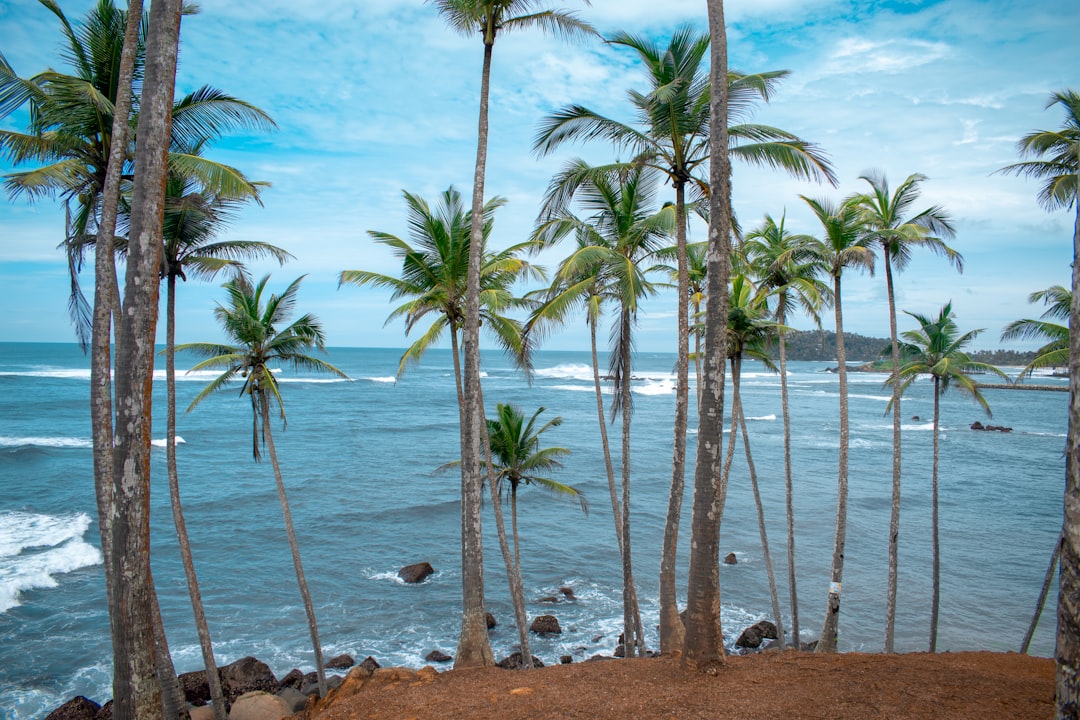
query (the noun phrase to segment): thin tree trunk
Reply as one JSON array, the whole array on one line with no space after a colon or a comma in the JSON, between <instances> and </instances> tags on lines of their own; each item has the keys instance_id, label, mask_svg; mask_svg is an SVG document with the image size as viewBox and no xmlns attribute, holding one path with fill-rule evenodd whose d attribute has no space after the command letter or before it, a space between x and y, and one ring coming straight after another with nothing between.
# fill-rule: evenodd
<instances>
[{"instance_id":1,"label":"thin tree trunk","mask_svg":"<svg viewBox=\"0 0 1080 720\"><path fill-rule=\"evenodd\" d=\"M1056 675L1056 720L1080 718L1080 333L1074 329L1080 328L1080 277L1076 265L1080 252L1080 181L1076 185L1072 275L1072 299L1070 311L1070 340L1069 423L1067 437L1063 527L1060 566L1058 608L1058 625L1055 654L1057 666ZM1077 148L1077 167L1080 168L1080 148Z\"/></svg>"},{"instance_id":2,"label":"thin tree trunk","mask_svg":"<svg viewBox=\"0 0 1080 720\"><path fill-rule=\"evenodd\" d=\"M787 530L787 557L792 633L792 648L798 652L801 648L801 640L796 579L795 535L793 489L791 454L790 412L787 377L786 342L783 330L779 336L779 366L781 389L785 483L785 491ZM786 325L786 316L782 313L779 319L780 326ZM781 298L781 304L786 301Z\"/></svg>"},{"instance_id":3,"label":"thin tree trunk","mask_svg":"<svg viewBox=\"0 0 1080 720\"><path fill-rule=\"evenodd\" d=\"M838 488L836 522L833 554L826 614L816 652L837 652L842 577L846 536L848 483L848 459L849 437L847 373L843 331L840 276L834 276L834 306L840 403L839 411L840 437L838 468Z\"/></svg>"},{"instance_id":4,"label":"thin tree trunk","mask_svg":"<svg viewBox=\"0 0 1080 720\"><path fill-rule=\"evenodd\" d=\"M939 457L939 415L940 393L940 379L935 375L934 382L933 458L932 463L932 543L933 549L931 621L929 647L929 652L936 652L937 633L940 597L940 556L939 533L939 481L938 477Z\"/></svg>"},{"instance_id":5,"label":"thin tree trunk","mask_svg":"<svg viewBox=\"0 0 1080 720\"><path fill-rule=\"evenodd\" d=\"M258 399L262 420L263 437L271 459L279 500L282 511L294 567L308 622L314 653L320 697L325 697L327 689L323 656L314 609L303 568L298 544L274 443L269 412L269 401L261 391Z\"/></svg>"},{"instance_id":6,"label":"thin tree trunk","mask_svg":"<svg viewBox=\"0 0 1080 720\"><path fill-rule=\"evenodd\" d=\"M114 670L114 718L121 720L180 716L186 709L165 707L158 677L158 660L155 655L154 624L155 607L150 562L149 504L150 484L150 427L154 349L159 288L158 275L162 250L161 227L181 9L181 0L160 0L152 5L146 49L145 71L135 159L141 170L135 179L132 202L123 320L116 350L116 431L113 449L114 485L109 559L114 587L110 602Z\"/></svg>"},{"instance_id":7,"label":"thin tree trunk","mask_svg":"<svg viewBox=\"0 0 1080 720\"><path fill-rule=\"evenodd\" d=\"M710 154L710 218L708 240L705 344L706 353L700 403L694 480L684 653L683 658L687 668L713 673L724 661L720 616L719 530L726 489L720 478L722 447L727 320L729 299L731 216L730 160L728 150L727 44L723 0L707 0L711 40L710 59Z\"/></svg>"},{"instance_id":8,"label":"thin tree trunk","mask_svg":"<svg viewBox=\"0 0 1080 720\"><path fill-rule=\"evenodd\" d=\"M451 326L451 340L456 391L457 395L459 412L459 421L460 425L464 425L464 411L465 407L463 391L463 383L460 353L460 346L458 336L458 331Z\"/></svg>"},{"instance_id":9,"label":"thin tree trunk","mask_svg":"<svg viewBox=\"0 0 1080 720\"><path fill-rule=\"evenodd\" d=\"M1021 644L1019 653L1024 655L1028 652L1031 641L1041 616L1058 563L1061 549L1062 534L1059 533L1044 579L1032 618Z\"/></svg>"},{"instance_id":10,"label":"thin tree trunk","mask_svg":"<svg viewBox=\"0 0 1080 720\"><path fill-rule=\"evenodd\" d=\"M894 633L898 576L898 540L901 500L901 393L898 373L900 365L896 312L892 270L888 247L883 245L889 314L892 364L891 377L892 391L893 429L892 484L891 509L888 548L888 569L884 651L891 654L894 650Z\"/></svg>"},{"instance_id":11,"label":"thin tree trunk","mask_svg":"<svg viewBox=\"0 0 1080 720\"><path fill-rule=\"evenodd\" d=\"M685 186L680 180L676 185L676 235L678 303L678 345L672 471L672 476L662 548L659 588L659 632L661 653L665 655L680 655L684 644L684 628L677 605L676 584L677 545L685 483L686 447L688 412L689 322L688 314L689 294L686 241Z\"/></svg>"},{"instance_id":12,"label":"thin tree trunk","mask_svg":"<svg viewBox=\"0 0 1080 720\"><path fill-rule=\"evenodd\" d=\"M479 346L480 306L480 274L483 249L483 204L488 134L488 107L491 62L494 38L489 43L485 37L478 126L478 137L473 189L463 345L465 357L463 392L465 409L461 435L462 465L462 569L463 605L462 624L454 667L459 668L493 665L494 661L487 632L484 593L481 505L482 501L481 442L481 426L484 421L480 396Z\"/></svg>"},{"instance_id":13,"label":"thin tree trunk","mask_svg":"<svg viewBox=\"0 0 1080 720\"><path fill-rule=\"evenodd\" d=\"M738 371L733 373L733 400L732 404L733 424L737 415L741 432L758 519L759 531L770 590L770 594L777 634L777 646L780 653L785 649L785 635L774 570L767 536L763 506L749 442L748 429L745 420L745 416L741 403L741 395L739 383L741 378L741 359L737 359Z\"/></svg>"},{"instance_id":14,"label":"thin tree trunk","mask_svg":"<svg viewBox=\"0 0 1080 720\"><path fill-rule=\"evenodd\" d=\"M166 345L167 417L167 436L166 443L168 482L171 508L191 603L207 676L209 689L216 720L227 720L225 703L195 569L180 497L176 451L175 314L176 276L170 272L166 274L167 292Z\"/></svg>"},{"instance_id":15,"label":"thin tree trunk","mask_svg":"<svg viewBox=\"0 0 1080 720\"><path fill-rule=\"evenodd\" d=\"M624 657L631 658L636 656L639 644L643 643L639 626L635 620L632 609L636 599L636 589L633 582L630 524L630 455L631 443L630 439L631 419L631 356L629 339L630 327L630 312L624 308L620 317L622 340L619 344L621 355L621 372L622 380L620 388L621 399L620 406L622 421L622 520L621 525L622 545L624 623L623 641Z\"/></svg>"}]
</instances>

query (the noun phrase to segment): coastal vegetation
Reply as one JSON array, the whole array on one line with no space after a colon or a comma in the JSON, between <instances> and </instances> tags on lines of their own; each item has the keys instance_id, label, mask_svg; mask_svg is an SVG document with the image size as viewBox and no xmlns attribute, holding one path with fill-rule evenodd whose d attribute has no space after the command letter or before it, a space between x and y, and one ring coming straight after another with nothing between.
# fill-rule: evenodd
<instances>
[{"instance_id":1,"label":"coastal vegetation","mask_svg":"<svg viewBox=\"0 0 1080 720\"><path fill-rule=\"evenodd\" d=\"M816 652L837 652L847 525L850 440L847 346L843 317L843 275L873 269L880 249L889 302L893 429L892 510L884 651L893 652L901 458L900 397L917 377L930 375L934 384L933 591L929 647L935 652L939 598L938 487L939 396L950 385L966 391L986 408L971 372L1004 373L964 352L975 332L960 334L947 304L936 318L910 312L920 329L898 333L893 272L904 269L913 248L927 247L960 266L960 256L943 241L955 233L947 215L938 205L908 216L925 176L912 174L892 193L883 174L865 175L871 190L837 200L802 198L820 225L819 236L791 234L771 217L743 238L731 208L731 158L786 171L797 179L839 184L822 150L792 132L743 120L759 101L769 101L787 70L750 74L729 71L723 0L709 0L708 34L680 27L666 46L623 32L608 36L608 44L633 50L646 71L647 89L628 93L638 123L631 126L571 104L541 120L534 150L548 156L569 142L605 139L632 159L597 165L572 160L552 179L531 238L501 251L487 245L501 197L484 200L493 48L500 32L537 28L568 39L591 40L597 32L574 14L528 0L431 0L452 30L483 37L477 148L470 209L451 185L434 206L406 190L408 240L380 230L368 233L402 260L400 277L364 270L341 270L338 284L382 288L403 302L387 319L404 318L406 335L426 317L433 322L400 358L398 375L448 333L453 357L460 448L462 613L455 668L485 667L494 664L486 620L481 509L485 485L490 491L519 634L522 668L531 668L519 547L517 494L521 484L535 484L585 503L578 489L540 474L559 468L563 448L539 448L540 436L560 423L497 401L495 419L485 418L479 332L484 326L528 375L532 354L547 335L584 307L591 338L594 388L623 580L623 655L629 659L647 653L631 547L631 445L633 350L638 313L672 273L678 299L671 480L660 565L660 651L693 671L720 672L725 656L720 618L719 533L740 432L757 512L779 650L787 643L740 389L742 360L778 350L784 425L785 494L793 649L801 649L795 574L794 493L785 366L809 340L823 341L826 333L797 335L785 325L795 305L815 320L831 307L839 389L836 512L830 579ZM96 253L93 311L72 280L75 332L92 347L95 478L113 644L114 718L185 717L150 573L148 510L153 364L161 279L167 292L168 472L177 534L186 547L175 454L175 350L206 358L191 369L223 370L188 407L237 384L251 405L253 456L269 455L312 643L319 695L328 692L321 643L274 440L272 410L285 422L284 403L270 363L345 378L344 372L309 352L326 350L319 320L307 313L291 323L301 279L267 297L268 275L254 285L238 260L257 257L288 261L282 249L256 241L211 242L232 206L258 200L262 184L201 154L216 139L235 128L269 129L270 116L245 102L206 88L174 103L180 18L186 7L178 0L155 1L146 22L138 1L124 12L101 0L78 31L51 0L41 1L61 21L76 76L48 72L23 80L0 58L0 116L30 106L28 133L0 133L0 146L13 162L36 167L6 176L13 197L58 196L72 211L62 242L74 278L87 250ZM1080 578L1080 403L1070 408L1058 630L1058 708L1060 717L1076 717L1080 704L1080 609L1074 606ZM1051 99L1069 113L1063 132L1034 132L1019 144L1026 161L1004 169L1046 181L1038 199L1049 208L1077 206L1074 251L1080 251L1080 95L1062 90ZM174 343L176 279L233 272L215 316L230 343ZM1008 327L1005 336L1047 339L1024 373L1077 356L1066 328L1080 321L1075 268L1072 291L1053 287L1032 297L1050 303L1045 320L1071 318L1068 326L1025 320ZM691 333L698 380L698 421L684 620L679 613L676 568L686 469ZM519 280L546 280L546 273L521 257L570 238L576 241L547 288L518 297ZM595 336L605 309L611 312L610 409L604 407ZM218 676L188 548L183 558L208 673ZM708 220L709 237L702 250L686 243L691 211ZM620 489L605 426L621 420ZM730 424L724 445L726 367L731 366ZM658 204L661 179L674 186L675 202ZM500 513L506 495L511 509L511 549ZM216 714L225 713L222 690L211 685ZM96 71L114 63L121 69L118 82ZM1080 394L1080 374L1072 372L1071 396ZM124 263L124 293L119 292L117 261Z\"/></svg>"}]
</instances>

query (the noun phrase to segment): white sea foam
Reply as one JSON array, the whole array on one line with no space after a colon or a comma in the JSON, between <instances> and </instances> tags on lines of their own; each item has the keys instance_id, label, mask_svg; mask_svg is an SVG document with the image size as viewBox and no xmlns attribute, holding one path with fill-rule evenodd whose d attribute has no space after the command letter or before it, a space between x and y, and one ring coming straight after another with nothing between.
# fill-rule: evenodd
<instances>
[{"instance_id":1,"label":"white sea foam","mask_svg":"<svg viewBox=\"0 0 1080 720\"><path fill-rule=\"evenodd\" d=\"M377 383L397 383L397 378L393 376L386 376L384 377L373 377L363 378L366 380Z\"/></svg>"},{"instance_id":2,"label":"white sea foam","mask_svg":"<svg viewBox=\"0 0 1080 720\"><path fill-rule=\"evenodd\" d=\"M667 375L662 379L649 379L643 384L631 387L632 392L642 395L652 396L673 394L675 390L675 384Z\"/></svg>"},{"instance_id":3,"label":"white sea foam","mask_svg":"<svg viewBox=\"0 0 1080 720\"><path fill-rule=\"evenodd\" d=\"M593 378L593 372L591 367L587 364L575 363L568 363L566 364L560 364L550 368L539 368L533 371L536 377L552 379L570 379L586 381L591 381Z\"/></svg>"},{"instance_id":4,"label":"white sea foam","mask_svg":"<svg viewBox=\"0 0 1080 720\"><path fill-rule=\"evenodd\" d=\"M550 387L552 389L566 391L595 393L595 388L591 385L555 385ZM607 387L601 386L601 393L610 395L612 392L609 384Z\"/></svg>"},{"instance_id":5,"label":"white sea foam","mask_svg":"<svg viewBox=\"0 0 1080 720\"><path fill-rule=\"evenodd\" d=\"M46 366L40 366L34 369L11 371L0 371L0 376L11 376L45 378L66 379L89 380L90 376L90 372L89 368L84 369L74 368L57 368Z\"/></svg>"},{"instance_id":6,"label":"white sea foam","mask_svg":"<svg viewBox=\"0 0 1080 720\"><path fill-rule=\"evenodd\" d=\"M151 445L155 447L163 448L167 447L168 438L163 438L159 439L155 439L151 441ZM175 441L176 445L186 444L186 441L180 436L176 436Z\"/></svg>"},{"instance_id":7,"label":"white sea foam","mask_svg":"<svg viewBox=\"0 0 1080 720\"><path fill-rule=\"evenodd\" d=\"M42 437L34 436L22 437L0 436L0 447L17 447L32 446L52 448L72 448L81 449L93 447L92 440L87 438L61 437Z\"/></svg>"},{"instance_id":8,"label":"white sea foam","mask_svg":"<svg viewBox=\"0 0 1080 720\"><path fill-rule=\"evenodd\" d=\"M777 417L774 413L762 416L747 416L745 419L748 421L776 421Z\"/></svg>"},{"instance_id":9,"label":"white sea foam","mask_svg":"<svg viewBox=\"0 0 1080 720\"><path fill-rule=\"evenodd\" d=\"M85 513L63 516L53 516L21 512L0 512L0 613L19 605L20 592L35 588L50 588L58 585L54 576L102 563L100 550L82 539L92 521Z\"/></svg>"}]
</instances>

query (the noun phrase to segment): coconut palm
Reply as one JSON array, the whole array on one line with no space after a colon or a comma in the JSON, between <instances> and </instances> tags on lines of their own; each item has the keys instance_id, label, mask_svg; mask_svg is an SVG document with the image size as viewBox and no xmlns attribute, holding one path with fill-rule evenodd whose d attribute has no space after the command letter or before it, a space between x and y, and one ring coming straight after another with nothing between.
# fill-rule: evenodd
<instances>
[{"instance_id":1,"label":"coconut palm","mask_svg":"<svg viewBox=\"0 0 1080 720\"><path fill-rule=\"evenodd\" d=\"M1068 321L1072 299L1072 292L1059 284L1033 293L1029 297L1029 303L1043 302L1047 307L1040 319L1023 319L1011 322L1004 329L1001 336L1001 341L1024 340L1038 340L1046 343L1036 350L1036 356L1021 372L1016 378L1018 382L1029 377L1036 369L1048 367L1066 367L1069 363L1069 326L1050 321L1059 320Z\"/></svg>"},{"instance_id":2,"label":"coconut palm","mask_svg":"<svg viewBox=\"0 0 1080 720\"><path fill-rule=\"evenodd\" d=\"M872 272L874 264L874 253L865 234L857 207L851 199L838 204L825 199L812 199L801 196L822 226L822 236L811 245L811 251L824 266L832 281L832 302L834 310L839 393L839 428L838 491L835 535L826 614L816 652L836 652L846 534L848 481L849 428L846 354L844 345L842 303L842 276L845 269L865 269Z\"/></svg>"},{"instance_id":3,"label":"coconut palm","mask_svg":"<svg viewBox=\"0 0 1080 720\"><path fill-rule=\"evenodd\" d=\"M127 11L116 7L111 0L99 0L78 27L72 25L54 1L42 0L42 4L58 17L64 38L63 59L72 67L70 75L49 69L24 80L0 56L0 118L28 103L29 123L26 132L0 131L0 150L13 165L34 164L36 168L7 174L3 185L11 197L60 197L69 213L63 246L67 252L72 286L69 307L79 340L86 348L90 323L89 306L78 284L77 276L90 243L86 236L96 233L113 137L113 123L118 87L115 71L121 59ZM171 131L172 142L191 147L197 138L215 138L235 129L267 129L275 126L267 114L252 105L206 85L173 104ZM224 167L193 154L173 153L169 159L217 190L228 193L240 190L246 179L221 172ZM145 57L145 35L149 23L144 19L138 40L131 81L135 88L141 87ZM125 139L123 178L129 184L133 178L135 138L132 130ZM134 129L139 113L138 92L132 97L129 128Z\"/></svg>"},{"instance_id":4,"label":"coconut palm","mask_svg":"<svg viewBox=\"0 0 1080 720\"><path fill-rule=\"evenodd\" d=\"M938 470L939 462L940 397L950 387L954 387L973 398L990 416L990 407L970 374L991 372L1007 379L1006 374L992 365L972 360L964 351L981 331L976 329L961 335L952 314L951 301L941 308L936 318L915 313L907 312L919 325L918 329L904 332L901 350L902 363L897 374L900 392L904 393L920 375L930 375L933 383L934 406L933 423L932 498L932 540L933 550L932 589L929 652L936 652L937 629L940 595L940 559L938 502L939 494Z\"/></svg>"},{"instance_id":5,"label":"coconut palm","mask_svg":"<svg viewBox=\"0 0 1080 720\"><path fill-rule=\"evenodd\" d=\"M808 249L813 240L810 236L792 234L785 229L785 215L778 222L767 214L763 223L745 236L742 251L750 270L759 281L761 289L777 299L773 317L778 326L777 338L782 410L787 531L787 552L793 647L800 650L800 631L796 577L794 516L791 452L790 412L788 395L785 328L792 305L800 308L820 326L820 311L829 298L830 289L819 279L824 270L820 261Z\"/></svg>"},{"instance_id":6,"label":"coconut palm","mask_svg":"<svg viewBox=\"0 0 1080 720\"><path fill-rule=\"evenodd\" d=\"M639 121L636 127L603 116L577 104L564 107L544 119L533 148L541 155L549 154L567 141L582 141L600 137L634 154L634 162L644 163L664 173L675 189L678 304L678 351L672 481L661 562L660 617L661 652L678 652L682 645L682 626L675 598L675 562L684 483L686 435L688 408L689 323L688 309L689 285L686 250L687 186L703 197L708 191L708 184L700 175L700 168L709 160L710 92L703 61L709 49L709 35L686 25L676 30L665 48L646 37L617 32L608 42L633 49L648 72L649 91L627 93ZM777 83L788 73L782 71L749 75L731 73L728 77L728 119L738 123L728 128L732 154L754 164L784 169L798 178L835 180L831 169L820 149L788 132L768 126L736 122L748 115L755 102L769 99Z\"/></svg>"},{"instance_id":7,"label":"coconut palm","mask_svg":"<svg viewBox=\"0 0 1080 720\"><path fill-rule=\"evenodd\" d=\"M655 291L647 279L647 263L663 246L676 221L671 206L654 211L658 173L646 166L592 166L582 161L573 161L552 181L544 203L536 236L549 245L572 233L578 240L577 250L561 264L556 276L558 284L545 304L529 323L564 322L574 304L584 298L583 291L592 284L598 300L611 299L619 306L618 315L611 331L610 373L613 378L612 418L622 416L622 506L613 499L613 513L619 513L616 525L621 541L624 594L624 650L626 657L634 656L642 642L640 622L636 612L636 591L633 580L630 535L630 454L631 402L630 383L632 360L633 328L640 301ZM571 211L573 201L589 215L583 219ZM599 376L594 363L594 385L599 387ZM609 476L609 490L614 486L613 474Z\"/></svg>"},{"instance_id":8,"label":"coconut palm","mask_svg":"<svg viewBox=\"0 0 1080 720\"><path fill-rule=\"evenodd\" d=\"M901 495L901 414L899 388L897 376L900 361L897 335L893 267L899 272L906 267L915 248L926 248L949 259L962 272L962 256L941 239L956 235L947 213L938 205L908 216L918 198L921 184L927 179L923 174L911 174L891 195L888 182L883 174L873 173L860 177L871 186L870 192L856 196L855 202L859 205L868 235L882 250L886 282L892 356L893 463L892 468L892 498L889 540L889 561L884 646L885 653L893 652L898 560L899 519Z\"/></svg>"},{"instance_id":9,"label":"coconut palm","mask_svg":"<svg viewBox=\"0 0 1080 720\"><path fill-rule=\"evenodd\" d=\"M1080 349L1070 347L1070 410L1066 457L1066 481L1063 530L1061 543L1057 643L1056 647L1057 671L1056 718L1075 716L1080 705L1080 622L1073 599L1080 593L1080 502L1076 502L1080 494L1080 405L1075 401L1080 395L1080 374L1075 369L1080 363ZM1070 309L1069 327L1080 327L1080 278L1076 264L1080 251L1080 93L1067 89L1051 93L1045 108L1060 106L1066 115L1060 129L1033 131L1017 142L1022 162L1005 167L1002 171L1042 180L1038 197L1040 204L1048 210L1073 208L1075 213L1073 241L1072 283L1071 288L1073 302Z\"/></svg>"},{"instance_id":10,"label":"coconut palm","mask_svg":"<svg viewBox=\"0 0 1080 720\"><path fill-rule=\"evenodd\" d=\"M190 370L221 369L222 373L197 395L188 408L189 412L214 392L233 387L231 381L242 379L241 394L248 396L252 410L253 455L257 462L261 460L261 448L265 448L270 457L298 583L306 612L315 658L320 696L326 693L325 671L314 608L304 573L290 509L272 434L271 409L275 407L284 425L286 418L279 385L269 365L284 365L300 371L328 373L347 380L345 373L322 359L306 354L311 349L325 350L325 336L316 316L307 313L285 327L281 327L294 314L301 277L295 280L279 295L274 294L264 297L269 276L265 276L255 286L242 274L224 284L229 305L217 305L215 315L226 335L235 344L193 343L178 346L176 350L191 352L206 358Z\"/></svg>"},{"instance_id":11,"label":"coconut palm","mask_svg":"<svg viewBox=\"0 0 1080 720\"><path fill-rule=\"evenodd\" d=\"M566 38L586 38L596 33L591 27L567 11L544 9L541 0L427 0L435 6L451 28L466 36L481 35L484 49L480 89L477 149L473 186L470 233L471 237L466 289L463 343L465 352L463 422L461 428L462 462L462 503L463 603L462 626L454 667L486 666L494 663L488 639L484 608L482 542L480 511L482 498L481 457L481 437L483 426L483 408L481 402L479 340L480 317L482 221L488 138L488 114L490 79L494 45L500 33L536 28Z\"/></svg>"},{"instance_id":12,"label":"coconut palm","mask_svg":"<svg viewBox=\"0 0 1080 720\"><path fill-rule=\"evenodd\" d=\"M704 336L703 308L706 301L707 269L707 242L686 244L688 307L690 322L690 332L694 341L694 347L688 358L694 363L697 399L700 404L701 390L702 352L701 344ZM665 264L658 267L670 275L673 282L678 284L678 267ZM659 256L669 262L677 257L677 246L663 249Z\"/></svg>"}]
</instances>

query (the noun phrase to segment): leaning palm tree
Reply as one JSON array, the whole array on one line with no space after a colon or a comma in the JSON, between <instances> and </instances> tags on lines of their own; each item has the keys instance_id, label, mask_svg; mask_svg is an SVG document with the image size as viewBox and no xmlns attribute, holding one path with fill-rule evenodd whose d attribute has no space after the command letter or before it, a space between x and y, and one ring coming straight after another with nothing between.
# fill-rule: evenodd
<instances>
[{"instance_id":1,"label":"leaning palm tree","mask_svg":"<svg viewBox=\"0 0 1080 720\"><path fill-rule=\"evenodd\" d=\"M197 395L188 408L189 412L214 392L232 388L231 381L242 379L241 394L248 396L252 410L253 455L257 463L261 459L261 449L265 448L270 457L298 583L306 613L314 652L320 695L326 695L325 670L314 609L304 572L285 488L272 434L271 409L275 407L284 425L286 418L279 386L270 365L282 364L301 371L329 373L347 380L345 373L322 359L306 354L311 349L325 350L325 337L320 323L315 316L307 313L285 327L280 327L294 314L301 277L295 280L279 295L274 294L264 297L269 276L265 276L255 287L242 274L224 285L228 298L228 305L217 305L215 315L226 335L235 344L193 343L178 346L176 350L191 352L206 358L190 370L221 369L222 373Z\"/></svg>"},{"instance_id":2,"label":"leaning palm tree","mask_svg":"<svg viewBox=\"0 0 1080 720\"><path fill-rule=\"evenodd\" d=\"M601 297L612 299L618 306L618 315L611 331L610 373L613 378L612 418L622 417L622 504L613 499L613 513L617 513L616 527L619 534L623 569L624 655L631 658L643 644L633 573L630 534L630 479L631 378L633 329L640 301L654 292L645 263L655 256L676 224L671 206L654 211L657 172L645 166L592 166L582 161L573 161L553 180L545 200L536 236L549 244L571 234L579 240L577 250L561 264L556 277L565 282L584 277L594 277ZM548 301L529 323L563 322L581 289L553 293ZM571 212L574 201L588 214L584 219ZM613 474L609 476L609 490L614 487ZM594 378L598 386L598 374L594 367Z\"/></svg>"},{"instance_id":3,"label":"leaning palm tree","mask_svg":"<svg viewBox=\"0 0 1080 720\"><path fill-rule=\"evenodd\" d=\"M1061 541L1057 644L1055 653L1057 661L1057 717L1074 716L1080 704L1080 623L1070 598L1076 597L1080 589L1080 504L1074 500L1080 495L1080 403L1080 374L1075 369L1080 363L1080 349L1070 344L1070 410L1066 457L1066 482L1063 532ZM1061 129L1033 131L1018 141L1018 152L1024 161L1005 167L1002 171L1034 178L1043 182L1038 195L1039 202L1048 210L1073 208L1075 213L1073 243L1072 282L1069 327L1080 327L1080 277L1076 264L1080 256L1080 93L1070 88L1052 93L1046 104L1047 108L1059 106L1066 112Z\"/></svg>"},{"instance_id":4,"label":"leaning palm tree","mask_svg":"<svg viewBox=\"0 0 1080 720\"><path fill-rule=\"evenodd\" d=\"M893 451L891 515L888 548L889 560L884 645L885 653L893 652L898 562L898 546L901 492L901 415L899 385L897 375L900 361L897 334L893 269L900 271L906 267L915 248L926 248L949 259L958 270L962 271L962 256L946 244L943 239L954 236L955 232L947 213L938 205L908 216L919 195L920 185L927 177L913 173L890 194L888 182L883 174L873 173L860 177L871 186L870 192L856 196L855 201L860 208L868 237L881 248L884 264L889 312L892 370Z\"/></svg>"},{"instance_id":5,"label":"leaning palm tree","mask_svg":"<svg viewBox=\"0 0 1080 720\"><path fill-rule=\"evenodd\" d=\"M1004 372L990 364L973 361L964 350L981 331L977 330L961 334L952 315L951 301L941 308L936 319L916 313L906 312L919 323L919 329L903 332L904 343L901 348L902 363L898 375L900 392L904 393L920 375L930 375L933 383L934 408L933 421L932 500L932 544L933 548L932 589L929 652L936 652L936 647L940 592L940 557L938 508L939 488L938 476L939 456L940 397L952 385L971 397L990 415L990 407L970 374L990 372L1007 379Z\"/></svg>"},{"instance_id":6,"label":"leaning palm tree","mask_svg":"<svg viewBox=\"0 0 1080 720\"><path fill-rule=\"evenodd\" d=\"M820 259L814 258L808 247L814 241L810 236L793 234L786 230L784 215L778 222L767 214L762 224L745 235L742 251L750 270L759 281L761 289L777 299L773 318L778 325L778 355L781 390L787 530L787 558L792 630L793 649L800 650L800 629L796 577L794 513L791 450L791 431L787 376L786 347L786 322L793 305L800 308L811 317L820 329L820 311L830 296L830 290L819 277L824 272Z\"/></svg>"},{"instance_id":7,"label":"leaning palm tree","mask_svg":"<svg viewBox=\"0 0 1080 720\"><path fill-rule=\"evenodd\" d=\"M678 304L678 349L672 479L661 561L660 592L660 623L661 653L682 652L683 628L676 603L675 570L678 532L685 477L685 456L688 412L689 320L688 306L689 286L686 246L687 189L702 197L708 193L708 184L699 174L709 159L710 92L704 60L709 50L710 36L687 25L676 30L666 47L660 46L647 37L616 32L608 41L634 50L648 73L648 92L631 90L628 95L639 123L635 127L603 116L578 104L564 107L543 120L533 149L546 156L567 141L584 141L599 137L635 154L633 162L646 164L665 174L675 190ZM737 123L728 128L732 144L730 153L756 165L781 168L799 178L835 181L829 164L817 147L788 132L764 125L741 123L759 99L767 102L785 71L754 74L728 73L728 119Z\"/></svg>"},{"instance_id":8,"label":"leaning palm tree","mask_svg":"<svg viewBox=\"0 0 1080 720\"><path fill-rule=\"evenodd\" d=\"M834 541L826 614L816 652L837 652L837 646L842 578L845 552L847 515L849 432L847 373L843 329L841 281L845 269L865 269L872 272L874 264L874 253L862 229L861 219L854 203L849 199L838 205L826 199L816 200L801 196L822 226L822 237L811 245L811 250L826 269L832 281L832 303L834 308L839 394L839 440L837 508Z\"/></svg>"},{"instance_id":9,"label":"leaning palm tree","mask_svg":"<svg viewBox=\"0 0 1080 720\"><path fill-rule=\"evenodd\" d=\"M462 564L463 602L462 627L454 667L484 666L493 664L484 611L482 540L480 511L482 497L481 456L482 414L479 343L482 248L482 209L484 201L488 136L488 106L493 49L499 33L536 28L567 38L585 38L596 34L592 27L567 11L543 9L540 0L427 0L435 6L451 28L469 37L480 31L484 48L480 90L477 150L473 185L471 237L466 289L463 340L465 357L461 437L462 459Z\"/></svg>"},{"instance_id":10,"label":"leaning palm tree","mask_svg":"<svg viewBox=\"0 0 1080 720\"><path fill-rule=\"evenodd\" d=\"M1036 350L1036 355L1019 374L1016 379L1017 382L1027 378L1037 369L1049 367L1066 367L1069 363L1069 326L1051 321L1058 320L1068 321L1072 299L1072 292L1059 284L1033 293L1029 297L1029 303L1042 302L1048 306L1039 319L1022 319L1011 322L1004 329L1001 336L1001 341L1024 340L1037 340L1045 343Z\"/></svg>"}]
</instances>

